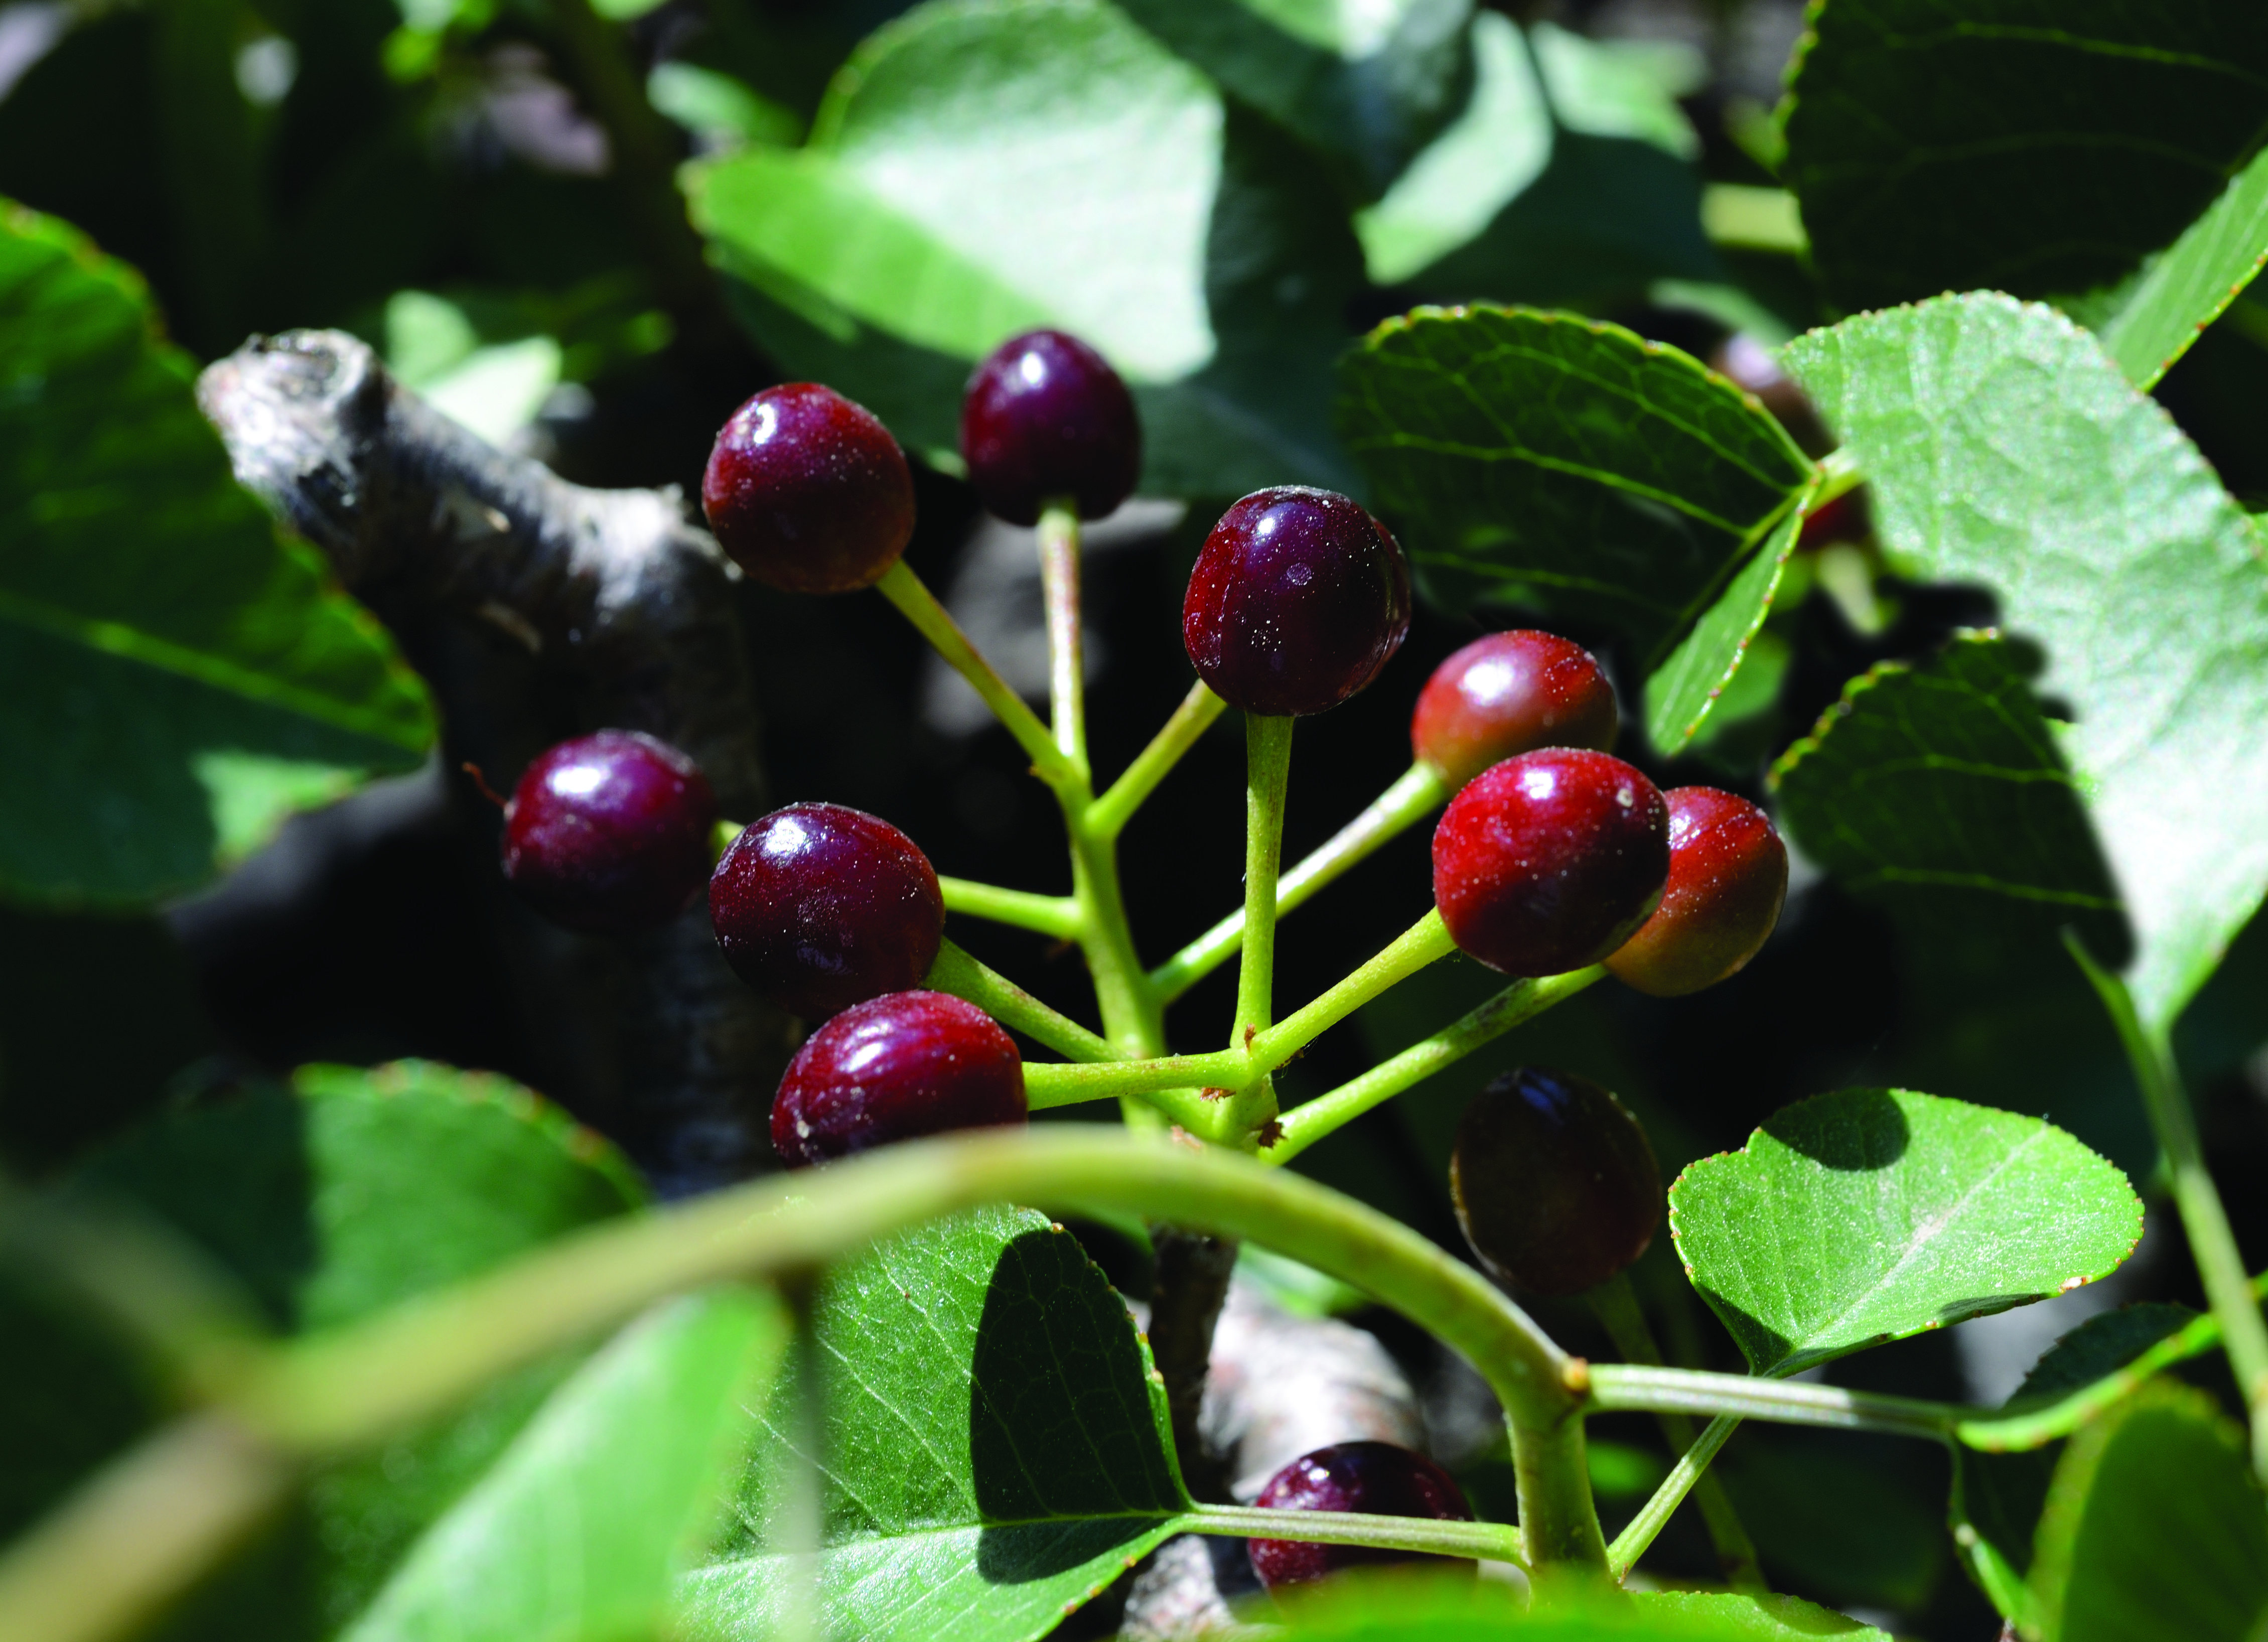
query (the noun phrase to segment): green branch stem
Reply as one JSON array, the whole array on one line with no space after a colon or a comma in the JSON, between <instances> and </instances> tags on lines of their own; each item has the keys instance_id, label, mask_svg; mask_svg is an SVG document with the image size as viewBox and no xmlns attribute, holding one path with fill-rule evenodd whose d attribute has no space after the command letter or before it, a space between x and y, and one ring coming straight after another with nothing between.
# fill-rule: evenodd
<instances>
[{"instance_id":1,"label":"green branch stem","mask_svg":"<svg viewBox=\"0 0 2268 1642\"><path fill-rule=\"evenodd\" d=\"M2100 997L2126 1051L2171 1178L2173 1196L2212 1309L2219 1322L2234 1376L2248 1409L2255 1475L2268 1482L2268 1326L2248 1278L2221 1201L2206 1166L2193 1116L2166 1031L2143 1023L2123 980L2097 965L2073 931L2066 931L2065 944Z\"/></svg>"},{"instance_id":2,"label":"green branch stem","mask_svg":"<svg viewBox=\"0 0 2268 1642\"><path fill-rule=\"evenodd\" d=\"M1499 1561L1527 1566L1520 1528L1510 1525L1483 1521L1459 1521L1321 1511L1281 1510L1222 1505L1200 1505L1180 1519L1185 1531L1223 1537L1277 1538L1309 1543L1362 1545L1390 1550Z\"/></svg>"},{"instance_id":3,"label":"green branch stem","mask_svg":"<svg viewBox=\"0 0 2268 1642\"><path fill-rule=\"evenodd\" d=\"M1235 1015L1230 1040L1232 1051L1254 1057L1252 1072L1236 1082L1228 1099L1220 1103L1218 1126L1211 1138L1224 1144L1250 1147L1278 1113L1272 1083L1255 1050L1256 1040L1273 1024L1274 948L1278 881L1294 718L1246 713L1248 769L1246 812L1245 918L1241 941Z\"/></svg>"},{"instance_id":4,"label":"green branch stem","mask_svg":"<svg viewBox=\"0 0 2268 1642\"><path fill-rule=\"evenodd\" d=\"M908 619L938 653L968 681L1031 759L1035 774L1058 793L1076 789L1085 779L1081 765L1067 757L1028 705L976 649L946 608L902 558L873 585Z\"/></svg>"},{"instance_id":5,"label":"green branch stem","mask_svg":"<svg viewBox=\"0 0 2268 1642\"><path fill-rule=\"evenodd\" d=\"M1381 845L1438 807L1449 795L1447 780L1429 765L1416 762L1375 800L1327 842L1281 875L1277 887L1276 914L1279 918L1301 904ZM1150 983L1163 1003L1171 1003L1239 950L1247 914L1241 909L1226 917L1150 974Z\"/></svg>"},{"instance_id":6,"label":"green branch stem","mask_svg":"<svg viewBox=\"0 0 2268 1642\"><path fill-rule=\"evenodd\" d=\"M1706 1469L1741 1422L1736 1416L1716 1417L1681 1453L1666 1478L1607 1550L1609 1568L1616 1581L1624 1579L1675 1513L1688 1492L1699 1484L1717 1482Z\"/></svg>"},{"instance_id":7,"label":"green branch stem","mask_svg":"<svg viewBox=\"0 0 2268 1642\"><path fill-rule=\"evenodd\" d=\"M1091 781L1087 755L1085 718L1079 518L1074 503L1060 500L1045 504L1036 526L1050 662L1051 728L1055 747L1080 773L1083 782Z\"/></svg>"},{"instance_id":8,"label":"green branch stem","mask_svg":"<svg viewBox=\"0 0 2268 1642\"><path fill-rule=\"evenodd\" d=\"M1163 779L1224 711L1226 703L1201 681L1196 682L1153 739L1103 794L1088 808L1087 825L1101 836L1115 838Z\"/></svg>"},{"instance_id":9,"label":"green branch stem","mask_svg":"<svg viewBox=\"0 0 2268 1642\"><path fill-rule=\"evenodd\" d=\"M1108 1041L1065 1017L946 939L924 981L924 987L960 998L984 1010L996 1020L1079 1062L1115 1061L1120 1053Z\"/></svg>"},{"instance_id":10,"label":"green branch stem","mask_svg":"<svg viewBox=\"0 0 2268 1642\"><path fill-rule=\"evenodd\" d=\"M1353 1012L1418 971L1457 950L1437 909L1431 909L1417 924L1337 983L1276 1026L1257 1033L1250 1046L1256 1059L1272 1069Z\"/></svg>"},{"instance_id":11,"label":"green branch stem","mask_svg":"<svg viewBox=\"0 0 2268 1642\"><path fill-rule=\"evenodd\" d=\"M1954 1438L1963 1420L1987 1414L1984 1410L1819 1384L1649 1366L1591 1364L1587 1406L1594 1411L1650 1411L1761 1418L1781 1423L1864 1431L1941 1440Z\"/></svg>"},{"instance_id":12,"label":"green branch stem","mask_svg":"<svg viewBox=\"0 0 2268 1642\"><path fill-rule=\"evenodd\" d=\"M1077 940L1081 931L1081 911L1076 898L1015 890L939 873L939 881L946 909L1067 940Z\"/></svg>"}]
</instances>

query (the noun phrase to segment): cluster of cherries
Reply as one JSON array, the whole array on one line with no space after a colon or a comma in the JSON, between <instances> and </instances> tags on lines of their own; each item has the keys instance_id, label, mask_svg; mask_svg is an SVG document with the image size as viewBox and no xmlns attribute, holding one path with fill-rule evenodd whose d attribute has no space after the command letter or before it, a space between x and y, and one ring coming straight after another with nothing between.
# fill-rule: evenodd
<instances>
[{"instance_id":1,"label":"cluster of cherries","mask_svg":"<svg viewBox=\"0 0 2268 1642\"><path fill-rule=\"evenodd\" d=\"M923 984L943 943L944 905L936 872L914 842L883 819L831 803L795 803L749 824L711 865L718 805L695 762L651 735L608 729L551 748L528 767L505 810L504 875L541 913L575 931L619 936L670 923L706 893L717 940L734 972L767 999L818 1026L792 1061L772 1107L771 1139L791 1168L913 1137L1024 1121L1027 1109L1018 1046L989 1014ZM1588 652L1550 633L1517 630L1481 637L1442 662L1422 692L1411 719L1412 752L1454 792L1432 840L1435 904L1458 947L1507 976L1549 976L1600 964L1641 992L1674 997L1715 984L1745 966L1775 926L1786 887L1786 852L1764 812L1738 796L1701 786L1664 792L1609 751L1619 725L1611 686ZM1300 486L1248 495L1221 516L1196 560L1183 608L1184 644L1199 676L1228 703L1263 716L1307 716L1336 706L1371 683L1402 644L1411 619L1408 564L1389 529L1349 497ZM1543 1294L1576 1294L1612 1277L1646 1249L1661 1215L1661 1181L1643 1130L1610 1093L1580 1079L1524 1070L1491 1082L1464 1115L1451 1170L1459 1221L1479 1258L1500 1281ZM793 383L758 393L720 431L703 479L703 506L720 546L751 576L790 592L842 593L873 585L895 566L913 534L915 499L907 459L879 419L826 387ZM1140 467L1140 430L1130 394L1103 358L1074 338L1043 330L1012 340L977 368L964 404L961 441L971 482L992 512L1026 525L1059 497L1096 519L1130 495ZM1427 1459L1389 1445L1355 1442L1307 1454L1270 1480L1260 1505L1468 1519L1457 1485ZM1392 1552L1255 1540L1254 1565L1271 1587Z\"/></svg>"}]
</instances>

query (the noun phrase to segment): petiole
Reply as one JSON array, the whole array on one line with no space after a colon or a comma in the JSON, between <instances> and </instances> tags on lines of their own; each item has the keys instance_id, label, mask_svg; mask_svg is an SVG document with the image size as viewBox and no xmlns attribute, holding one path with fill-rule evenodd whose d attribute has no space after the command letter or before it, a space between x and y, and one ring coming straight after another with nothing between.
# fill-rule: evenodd
<instances>
[{"instance_id":1,"label":"petiole","mask_svg":"<svg viewBox=\"0 0 2268 1642\"><path fill-rule=\"evenodd\" d=\"M1116 1061L1119 1052L1106 1040L1058 1012L946 939L924 983L929 990L948 993L977 1006L1005 1024L1079 1062Z\"/></svg>"},{"instance_id":2,"label":"petiole","mask_svg":"<svg viewBox=\"0 0 2268 1642\"><path fill-rule=\"evenodd\" d=\"M1079 938L1082 926L1080 908L1075 897L1041 895L939 874L939 882L946 909L1068 940Z\"/></svg>"}]
</instances>

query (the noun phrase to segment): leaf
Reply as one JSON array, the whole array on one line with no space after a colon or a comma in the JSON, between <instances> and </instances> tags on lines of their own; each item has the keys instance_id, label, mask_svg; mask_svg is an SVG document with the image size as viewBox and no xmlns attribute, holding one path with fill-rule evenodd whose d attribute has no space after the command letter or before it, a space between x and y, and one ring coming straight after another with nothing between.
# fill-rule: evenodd
<instances>
[{"instance_id":1,"label":"leaf","mask_svg":"<svg viewBox=\"0 0 2268 1642\"><path fill-rule=\"evenodd\" d=\"M1640 664L1654 666L1793 504L1814 470L1757 402L1683 354L1610 325L1517 308L1453 309L1423 308L1379 327L1343 364L1338 424L1434 598L1455 607L1492 600L1540 604L1559 620L1602 625L1624 637Z\"/></svg>"},{"instance_id":2,"label":"leaf","mask_svg":"<svg viewBox=\"0 0 2268 1642\"><path fill-rule=\"evenodd\" d=\"M1473 11L1469 0L1395 0L1357 7L1312 4L1308 0L1122 0L1122 7L1135 21L1223 86L1314 147L1340 158L1357 192L1373 199L1397 176L1420 146L1454 114L1466 66L1466 26Z\"/></svg>"},{"instance_id":3,"label":"leaf","mask_svg":"<svg viewBox=\"0 0 2268 1642\"><path fill-rule=\"evenodd\" d=\"M1814 1097L1783 1109L1754 1132L1742 1150L1703 1160L1686 1168L1669 1191L1672 1233L1689 1278L1734 1335L1755 1372L1783 1376L1854 1351L2056 1294L2106 1275L2124 1259L2140 1236L2141 1206L2121 1173L2058 1128L2035 1118L1905 1091L1854 1089Z\"/></svg>"},{"instance_id":4,"label":"leaf","mask_svg":"<svg viewBox=\"0 0 2268 1642\"><path fill-rule=\"evenodd\" d=\"M1796 1638L1841 1637L1858 1642L1886 1638L1886 1633L1843 1615L1792 1595L1773 1594L1756 1596L1729 1593L1657 1591L1633 1593L1631 1600L1645 1618L1657 1624L1673 1616L1681 1621L1705 1621L1727 1637L1754 1638L1758 1642L1795 1642Z\"/></svg>"},{"instance_id":5,"label":"leaf","mask_svg":"<svg viewBox=\"0 0 2268 1642\"><path fill-rule=\"evenodd\" d=\"M1647 732L1656 751L1666 756L1682 751L1700 731L1747 658L1749 647L1762 630L1801 530L1805 509L1800 506L1787 515L1646 683Z\"/></svg>"},{"instance_id":6,"label":"leaf","mask_svg":"<svg viewBox=\"0 0 2268 1642\"><path fill-rule=\"evenodd\" d=\"M2242 1435L2201 1392L2159 1381L2083 1429L2071 1440L2055 1476L2040 1525L2031 1583L2042 1642L2250 1642L2268 1612L2268 1511L2246 1467Z\"/></svg>"},{"instance_id":7,"label":"leaf","mask_svg":"<svg viewBox=\"0 0 2268 1642\"><path fill-rule=\"evenodd\" d=\"M2103 346L2130 381L2146 392L2183 355L2199 335L2242 293L2268 260L2268 151L2264 151L2235 177L2222 195L2123 293L2110 320L2097 328Z\"/></svg>"},{"instance_id":8,"label":"leaf","mask_svg":"<svg viewBox=\"0 0 2268 1642\"><path fill-rule=\"evenodd\" d=\"M792 1327L784 1308L768 1296L727 1292L672 1301L628 1328L556 1392L482 1479L419 1543L371 1607L345 1633L346 1642L603 1642L657 1632L676 1575L711 1529L723 1503L719 1484L740 1464L753 1429L741 1405L763 1397L787 1345Z\"/></svg>"},{"instance_id":9,"label":"leaf","mask_svg":"<svg viewBox=\"0 0 2268 1642\"><path fill-rule=\"evenodd\" d=\"M2184 230L2258 145L2268 75L2268 16L2248 0L2204 0L2191 5L2134 4L2129 0L1965 0L1956 12L1934 0L1825 0L1815 5L1792 83L1783 177L1799 198L1815 264L1832 298L1845 310L1877 306L1950 290L1993 287L2027 295L2080 291L2119 279Z\"/></svg>"},{"instance_id":10,"label":"leaf","mask_svg":"<svg viewBox=\"0 0 2268 1642\"><path fill-rule=\"evenodd\" d=\"M1887 1453L1871 1438L1844 1432L1752 1427L1742 1432L1715 1467L1771 1579L1838 1604L1911 1613L1926 1609L1946 1568L1948 1543L1933 1498L1941 1484L1934 1463L1914 1464L1918 1451L1905 1447Z\"/></svg>"},{"instance_id":11,"label":"leaf","mask_svg":"<svg viewBox=\"0 0 2268 1642\"><path fill-rule=\"evenodd\" d=\"M809 1332L823 1411L809 1422L797 1412L792 1381L769 1403L738 1509L744 1528L683 1586L681 1626L695 1637L739 1637L780 1622L812 1579L830 1633L924 1642L1040 1637L1170 1534L1187 1502L1172 1456L1164 1391L1122 1301L1071 1235L1029 1211L998 1208L958 1216L891 1240L830 1273L815 1298ZM793 1555L799 1466L821 1467L823 1526L817 1557ZM809 1452L815 1429L825 1452Z\"/></svg>"},{"instance_id":12,"label":"leaf","mask_svg":"<svg viewBox=\"0 0 2268 1642\"><path fill-rule=\"evenodd\" d=\"M2027 1574L2032 1564L2035 1536L2062 1443L2029 1450L1987 1454L1955 1444L1948 1519L1956 1547L1972 1578L2005 1618L2022 1629L2036 1630ZM2038 1362L2003 1407L2057 1401L2128 1364L2196 1316L2186 1307L2151 1302L2096 1315L2063 1337Z\"/></svg>"},{"instance_id":13,"label":"leaf","mask_svg":"<svg viewBox=\"0 0 2268 1642\"><path fill-rule=\"evenodd\" d=\"M1318 388L1344 340L1344 304L1360 283L1359 250L1327 178L1266 122L1225 109L1219 89L1101 0L944 0L910 11L869 38L836 77L802 151L754 149L686 172L692 213L734 285L735 308L762 343L794 370L828 379L885 416L904 443L953 468L959 406L969 364L1016 330L1048 324L1076 332L1108 355L1134 386L1145 423L1145 490L1226 496L1288 480L1350 483L1323 420Z\"/></svg>"},{"instance_id":14,"label":"leaf","mask_svg":"<svg viewBox=\"0 0 2268 1642\"><path fill-rule=\"evenodd\" d=\"M1347 1642L1587 1642L1592 1638L1624 1638L1658 1642L1791 1642L1802 1638L1883 1638L1884 1633L1793 1596L1646 1591L1586 1602L1565 1594L1550 1605L1528 1609L1523 1592L1498 1582L1403 1571L1354 1571L1278 1598L1292 1638Z\"/></svg>"},{"instance_id":15,"label":"leaf","mask_svg":"<svg viewBox=\"0 0 2268 1642\"><path fill-rule=\"evenodd\" d=\"M1791 343L1785 358L1869 478L1878 536L1896 570L1916 579L1984 584L1999 598L2003 627L2045 649L2048 665L2038 688L2069 708L2073 723L2058 739L2119 886L2139 948L2128 979L2145 1021L2169 1026L2268 890L2268 834L2250 819L2268 807L2268 579L2259 534L2164 412L2125 381L2090 337L2050 310L1979 294L1856 318Z\"/></svg>"},{"instance_id":16,"label":"leaf","mask_svg":"<svg viewBox=\"0 0 2268 1642\"><path fill-rule=\"evenodd\" d=\"M282 544L261 504L235 484L222 443L196 412L188 358L159 341L141 281L56 221L0 202L0 758L28 777L0 814L0 892L40 904L130 908L192 887L263 840L294 803L330 796L367 772L412 768L434 735L427 698L372 617L331 588L310 552Z\"/></svg>"}]
</instances>

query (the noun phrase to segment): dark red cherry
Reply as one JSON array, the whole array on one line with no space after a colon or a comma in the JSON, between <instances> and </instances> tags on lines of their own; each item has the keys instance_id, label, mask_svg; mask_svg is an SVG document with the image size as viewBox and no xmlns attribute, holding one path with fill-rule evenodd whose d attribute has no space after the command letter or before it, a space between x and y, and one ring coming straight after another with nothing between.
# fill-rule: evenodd
<instances>
[{"instance_id":1,"label":"dark red cherry","mask_svg":"<svg viewBox=\"0 0 2268 1642\"><path fill-rule=\"evenodd\" d=\"M1636 990L1658 997L1679 996L1705 989L1734 975L1754 957L1775 927L1784 902L1787 880L1787 853L1768 815L1758 806L1735 795L1705 787L1684 787L1664 794L1669 814L1670 865L1667 887L1659 908L1626 944L1605 961L1610 971Z\"/></svg>"},{"instance_id":2,"label":"dark red cherry","mask_svg":"<svg viewBox=\"0 0 2268 1642\"><path fill-rule=\"evenodd\" d=\"M665 924L693 906L709 873L711 837L718 815L711 785L695 762L677 749L642 732L604 730L552 747L526 767L507 806L501 858L504 875L518 893L547 918L571 930L619 936Z\"/></svg>"},{"instance_id":3,"label":"dark red cherry","mask_svg":"<svg viewBox=\"0 0 2268 1642\"><path fill-rule=\"evenodd\" d=\"M947 994L907 990L872 999L836 1014L802 1045L784 1077L770 1114L774 1149L789 1167L801 1167L902 1140L962 1129L1021 1123L1027 1116L1020 1056L1010 1035L981 1009Z\"/></svg>"},{"instance_id":4,"label":"dark red cherry","mask_svg":"<svg viewBox=\"0 0 2268 1642\"><path fill-rule=\"evenodd\" d=\"M1132 491L1141 468L1141 431L1134 401L1123 380L1097 350L1062 331L1041 329L1010 339L984 360L972 375L964 398L960 438L969 481L990 512L1013 524L1033 525L1048 502L1070 497L1083 519L1099 519L1113 512Z\"/></svg>"},{"instance_id":5,"label":"dark red cherry","mask_svg":"<svg viewBox=\"0 0 2268 1642\"><path fill-rule=\"evenodd\" d=\"M1453 787L1460 787L1494 762L1541 747L1563 747L1607 750L1614 741L1619 720L1612 688L1594 658L1580 646L1557 636L1531 630L1519 630L1486 636L1458 650L1438 667L1418 697L1410 725L1413 755L1441 772Z\"/></svg>"},{"instance_id":6,"label":"dark red cherry","mask_svg":"<svg viewBox=\"0 0 2268 1642\"><path fill-rule=\"evenodd\" d=\"M804 802L765 815L738 836L718 861L709 887L710 910L719 946L736 973L755 990L800 1018L819 1020L883 994L913 989L927 975L942 942L944 911L939 884L925 855L898 828L872 814L838 805Z\"/></svg>"},{"instance_id":7,"label":"dark red cherry","mask_svg":"<svg viewBox=\"0 0 2268 1642\"><path fill-rule=\"evenodd\" d=\"M1193 569L1185 600L1183 624L1187 653L1207 685L1227 702L1249 712L1272 716L1307 715L1332 708L1367 686L1399 647L1410 626L1410 598L1407 564L1394 536L1362 507L1341 495L1302 487L1284 487L1252 493L1232 505L1210 534Z\"/></svg>"},{"instance_id":8,"label":"dark red cherry","mask_svg":"<svg viewBox=\"0 0 2268 1642\"><path fill-rule=\"evenodd\" d=\"M1468 784L1445 810L1432 842L1436 903L1455 944L1469 955L1511 976L1536 976L1564 973L1597 962L1620 947L1657 907L1668 875L1668 810L1659 791L1641 771L1610 755L1585 749L1548 747L1499 762Z\"/></svg>"},{"instance_id":9,"label":"dark red cherry","mask_svg":"<svg viewBox=\"0 0 2268 1642\"><path fill-rule=\"evenodd\" d=\"M892 567L909 541L916 516L911 473L902 450L882 423L865 409L821 384L793 383L764 389L736 410L718 432L702 483L704 512L720 545L748 574L770 585L795 593L838 593L870 585Z\"/></svg>"},{"instance_id":10,"label":"dark red cherry","mask_svg":"<svg viewBox=\"0 0 2268 1642\"><path fill-rule=\"evenodd\" d=\"M1397 1445L1377 1440L1359 1440L1329 1446L1303 1455L1273 1475L1252 1504L1269 1509L1342 1512L1469 1521L1473 1515L1457 1484L1432 1460ZM1476 1564L1462 1559L1373 1547L1254 1538L1247 1543L1251 1563L1262 1583L1270 1590L1317 1580L1347 1567L1402 1563L1425 1564L1476 1571Z\"/></svg>"},{"instance_id":11,"label":"dark red cherry","mask_svg":"<svg viewBox=\"0 0 2268 1642\"><path fill-rule=\"evenodd\" d=\"M1661 1217L1664 1195L1655 1159L1641 1126L1611 1093L1585 1079L1523 1067L1491 1080L1469 1105L1462 1119L1451 1161L1450 1182L1460 1226L1484 1267L1502 1282L1540 1295L1564 1296L1584 1292L1629 1266L1646 1249Z\"/></svg>"}]
</instances>

